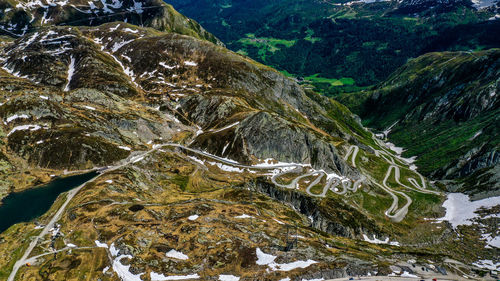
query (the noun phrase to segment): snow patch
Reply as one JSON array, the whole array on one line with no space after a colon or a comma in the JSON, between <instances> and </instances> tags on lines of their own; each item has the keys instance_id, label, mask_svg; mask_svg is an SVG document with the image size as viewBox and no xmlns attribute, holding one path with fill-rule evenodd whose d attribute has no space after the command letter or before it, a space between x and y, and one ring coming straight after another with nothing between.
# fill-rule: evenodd
<instances>
[{"instance_id":1,"label":"snow patch","mask_svg":"<svg viewBox=\"0 0 500 281\"><path fill-rule=\"evenodd\" d=\"M199 217L198 215L192 215L188 217L188 220L193 221L197 220Z\"/></svg>"},{"instance_id":2,"label":"snow patch","mask_svg":"<svg viewBox=\"0 0 500 281\"><path fill-rule=\"evenodd\" d=\"M123 31L133 33L137 33L140 31L136 30L129 28L124 28Z\"/></svg>"},{"instance_id":3,"label":"snow patch","mask_svg":"<svg viewBox=\"0 0 500 281\"><path fill-rule=\"evenodd\" d=\"M482 208L490 208L500 204L500 196L487 198L480 200L475 201L471 201L468 195L460 193L449 193L447 196L447 200L443 203L443 207L446 209L446 213L444 217L437 219L437 221L449 221L451 225L455 228L459 225L471 225L474 218L478 217L476 211ZM496 214L492 217L500 217L500 214Z\"/></svg>"},{"instance_id":4,"label":"snow patch","mask_svg":"<svg viewBox=\"0 0 500 281\"><path fill-rule=\"evenodd\" d=\"M388 148L395 152L396 154L400 155L404 152L404 148L400 147L398 147L392 143L391 142L387 142L384 144L386 144Z\"/></svg>"},{"instance_id":5,"label":"snow patch","mask_svg":"<svg viewBox=\"0 0 500 281\"><path fill-rule=\"evenodd\" d=\"M275 221L279 224L283 225L286 224L278 220L273 218L274 222Z\"/></svg>"},{"instance_id":6,"label":"snow patch","mask_svg":"<svg viewBox=\"0 0 500 281\"><path fill-rule=\"evenodd\" d=\"M483 268L491 270L500 270L500 262L496 262L496 263L491 260L480 260L472 264L480 268Z\"/></svg>"},{"instance_id":7,"label":"snow patch","mask_svg":"<svg viewBox=\"0 0 500 281\"><path fill-rule=\"evenodd\" d=\"M30 125L22 125L14 127L7 135L8 136L9 136L13 133L17 131L27 130L34 131L41 129L42 127L38 125L34 125L28 124Z\"/></svg>"},{"instance_id":8,"label":"snow patch","mask_svg":"<svg viewBox=\"0 0 500 281\"><path fill-rule=\"evenodd\" d=\"M274 262L274 261L277 257L273 255L263 253L260 248L258 248L256 249L256 253L258 260L255 262L259 265L267 265Z\"/></svg>"},{"instance_id":9,"label":"snow patch","mask_svg":"<svg viewBox=\"0 0 500 281\"><path fill-rule=\"evenodd\" d=\"M110 247L110 252L111 254L114 258L112 262L112 268L113 270L118 276L122 281L141 281L143 280L139 277L145 273L135 274L131 273L130 270L131 265L125 265L121 263L121 259L127 258L132 259L132 255L123 255L117 256L119 252L115 247L113 242Z\"/></svg>"},{"instance_id":10,"label":"snow patch","mask_svg":"<svg viewBox=\"0 0 500 281\"><path fill-rule=\"evenodd\" d=\"M375 244L388 244L394 246L400 246L399 242L394 241L392 242L389 241L389 237L388 237L384 240L380 240L373 236L373 239L371 239L365 234L363 234L364 241Z\"/></svg>"},{"instance_id":11,"label":"snow patch","mask_svg":"<svg viewBox=\"0 0 500 281\"><path fill-rule=\"evenodd\" d=\"M18 119L25 119L29 118L29 116L25 114L21 114L21 115L16 114L11 116L6 119L6 123L10 123L10 122L15 120Z\"/></svg>"},{"instance_id":12,"label":"snow patch","mask_svg":"<svg viewBox=\"0 0 500 281\"><path fill-rule=\"evenodd\" d=\"M243 214L239 216L235 216L234 218L241 219L252 218L254 217L246 214Z\"/></svg>"},{"instance_id":13,"label":"snow patch","mask_svg":"<svg viewBox=\"0 0 500 281\"><path fill-rule=\"evenodd\" d=\"M219 281L239 281L240 279L241 278L233 275L219 275Z\"/></svg>"},{"instance_id":14,"label":"snow patch","mask_svg":"<svg viewBox=\"0 0 500 281\"><path fill-rule=\"evenodd\" d=\"M112 53L114 53L120 49L124 46L135 40L136 39L131 39L131 40L119 42L115 42L112 47L111 49Z\"/></svg>"},{"instance_id":15,"label":"snow patch","mask_svg":"<svg viewBox=\"0 0 500 281\"><path fill-rule=\"evenodd\" d=\"M177 251L173 249L166 253L167 258L168 257L183 260L187 260L189 257L181 252Z\"/></svg>"},{"instance_id":16,"label":"snow patch","mask_svg":"<svg viewBox=\"0 0 500 281\"><path fill-rule=\"evenodd\" d=\"M159 62L159 65L165 68L169 69L173 69L179 67L177 66L172 66L168 65L164 62Z\"/></svg>"},{"instance_id":17,"label":"snow patch","mask_svg":"<svg viewBox=\"0 0 500 281\"><path fill-rule=\"evenodd\" d=\"M270 255L271 254L266 254L260 250L261 249L257 247L256 252L258 259L256 262L259 265L267 265L271 271L290 271L299 268L305 268L313 264L317 263L317 262L313 260L301 261L297 261L290 263L286 263L280 264L273 261L276 259L276 256Z\"/></svg>"},{"instance_id":18,"label":"snow patch","mask_svg":"<svg viewBox=\"0 0 500 281\"><path fill-rule=\"evenodd\" d=\"M68 91L70 90L69 86L73 75L75 70L75 60L73 56L71 56L70 59L70 65L68 67L67 80L67 84L65 86L64 91Z\"/></svg>"},{"instance_id":19,"label":"snow patch","mask_svg":"<svg viewBox=\"0 0 500 281\"><path fill-rule=\"evenodd\" d=\"M414 278L419 278L419 276L412 274L408 273L410 272L404 271L402 275L401 273L401 277Z\"/></svg>"},{"instance_id":20,"label":"snow patch","mask_svg":"<svg viewBox=\"0 0 500 281\"><path fill-rule=\"evenodd\" d=\"M108 248L108 245L97 240L95 240L95 243L97 247L106 248Z\"/></svg>"},{"instance_id":21,"label":"snow patch","mask_svg":"<svg viewBox=\"0 0 500 281\"><path fill-rule=\"evenodd\" d=\"M184 65L189 66L197 66L197 63L192 61L184 61Z\"/></svg>"},{"instance_id":22,"label":"snow patch","mask_svg":"<svg viewBox=\"0 0 500 281\"><path fill-rule=\"evenodd\" d=\"M166 276L162 274L154 273L156 272L151 272L150 275L152 281L156 281L173 280L177 280L194 279L198 279L201 277L197 274L194 274L181 276L177 275L178 276Z\"/></svg>"}]
</instances>

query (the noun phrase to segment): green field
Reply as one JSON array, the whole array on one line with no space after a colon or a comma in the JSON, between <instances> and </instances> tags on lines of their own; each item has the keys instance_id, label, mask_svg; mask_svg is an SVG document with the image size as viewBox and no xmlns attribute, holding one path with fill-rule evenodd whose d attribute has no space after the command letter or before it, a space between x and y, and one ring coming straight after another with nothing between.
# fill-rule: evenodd
<instances>
[{"instance_id":1,"label":"green field","mask_svg":"<svg viewBox=\"0 0 500 281\"><path fill-rule=\"evenodd\" d=\"M354 79L345 77L339 79L322 77L318 74L314 74L306 77L304 79L312 83L324 83L328 84L332 86L354 85L355 82Z\"/></svg>"},{"instance_id":2,"label":"green field","mask_svg":"<svg viewBox=\"0 0 500 281\"><path fill-rule=\"evenodd\" d=\"M257 37L252 33L247 33L245 38L242 38L236 41L246 47L252 46L253 47L258 48L258 54L261 58L261 59L265 60L267 53L274 53L284 47L289 48L296 44L296 40L288 40L269 37ZM245 50L239 50L245 52Z\"/></svg>"}]
</instances>

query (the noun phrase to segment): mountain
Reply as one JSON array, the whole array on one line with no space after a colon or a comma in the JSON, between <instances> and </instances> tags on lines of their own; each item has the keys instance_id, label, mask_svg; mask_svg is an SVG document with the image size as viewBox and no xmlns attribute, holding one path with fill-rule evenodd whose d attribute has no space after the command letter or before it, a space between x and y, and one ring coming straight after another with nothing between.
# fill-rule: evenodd
<instances>
[{"instance_id":1,"label":"mountain","mask_svg":"<svg viewBox=\"0 0 500 281\"><path fill-rule=\"evenodd\" d=\"M496 11L493 6L484 8L487 3L482 3L482 8L467 0L445 1L441 0L409 1L307 1L285 0L273 1L217 0L172 0L168 2L183 13L195 19L224 42L232 50L248 56L267 65L271 66L294 78L303 85L330 96L343 92L354 92L387 79L391 73L411 59L432 51L462 50L463 51L487 49L500 46L500 42L497 35L500 31L500 21L495 20Z\"/></svg>"},{"instance_id":2,"label":"mountain","mask_svg":"<svg viewBox=\"0 0 500 281\"><path fill-rule=\"evenodd\" d=\"M407 150L403 153L406 157L417 156L416 163L422 172L432 178L449 180L460 179L456 184L447 183L450 189L473 194L478 198L500 194L500 184L498 180L499 158L499 104L498 93L500 85L500 50L492 49L487 51L430 53L410 61L398 70L388 79L372 90L352 96L344 95L340 100L349 105L362 116L366 125L381 130L389 128L385 133L389 140Z\"/></svg>"},{"instance_id":3,"label":"mountain","mask_svg":"<svg viewBox=\"0 0 500 281\"><path fill-rule=\"evenodd\" d=\"M117 1L70 1L63 0L59 1L0 1L0 35L19 37L41 26L48 25L99 25L103 23L114 21L122 21L143 26L151 27L161 31L169 31L202 39L218 44L223 45L215 36L205 30L195 21L180 14L170 5L158 0L141 1L137 2L133 0Z\"/></svg>"},{"instance_id":4,"label":"mountain","mask_svg":"<svg viewBox=\"0 0 500 281\"><path fill-rule=\"evenodd\" d=\"M185 25L185 29L167 28L152 22L170 22L170 14L191 21L173 12L159 14L143 27L131 18L140 7L146 7L146 2L103 1L101 9L136 8L118 16L127 18L127 23L112 16L101 17L99 24L82 21L77 25L55 24L35 19L26 31L1 37L0 66L0 108L1 196L13 195L60 177L98 171L92 179L59 196L46 213L30 221L16 223L0 234L0 278L8 280L172 280L179 279L304 280L364 275L407 275L483 278L495 278L498 254L495 204L485 203L470 211L472 221L456 225L453 218L440 219L451 212L441 207L445 198L439 187L422 176L410 161L391 151L390 147L361 125L360 119L340 103L302 87L276 70L227 49L196 25ZM98 2L82 8L78 2L57 3L8 1L21 12L34 5L45 11L73 9L88 10Z\"/></svg>"}]
</instances>

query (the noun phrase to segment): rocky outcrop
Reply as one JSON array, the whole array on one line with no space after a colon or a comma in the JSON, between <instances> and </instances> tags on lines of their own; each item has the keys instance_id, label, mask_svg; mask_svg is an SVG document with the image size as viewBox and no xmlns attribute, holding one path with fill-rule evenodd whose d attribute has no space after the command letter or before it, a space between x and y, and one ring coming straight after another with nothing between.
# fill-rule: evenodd
<instances>
[{"instance_id":1,"label":"rocky outcrop","mask_svg":"<svg viewBox=\"0 0 500 281\"><path fill-rule=\"evenodd\" d=\"M325 199L320 202L317 200L295 190L285 190L277 187L269 183L264 179L260 179L254 183L248 183L250 189L256 190L284 203L292 206L296 211L309 218L312 227L330 234L351 238L361 237L363 233L369 235L374 234L379 237L384 236L383 232L379 229L375 222L364 215L354 208L340 201L330 198Z\"/></svg>"}]
</instances>

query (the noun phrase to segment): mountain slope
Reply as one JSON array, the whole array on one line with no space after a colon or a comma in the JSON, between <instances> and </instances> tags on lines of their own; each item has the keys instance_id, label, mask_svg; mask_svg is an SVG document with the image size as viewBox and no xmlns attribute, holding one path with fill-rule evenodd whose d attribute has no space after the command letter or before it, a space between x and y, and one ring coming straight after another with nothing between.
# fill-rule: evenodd
<instances>
[{"instance_id":1,"label":"mountain slope","mask_svg":"<svg viewBox=\"0 0 500 281\"><path fill-rule=\"evenodd\" d=\"M325 94L332 95L345 91L352 92L387 79L389 75L409 59L431 51L487 49L500 46L498 36L500 21L494 19L496 13L494 9L478 9L471 1L309 1L281 0L277 1L211 0L172 0L167 2L183 13L197 20L205 27L226 43L229 48L278 69L296 78L303 84Z\"/></svg>"},{"instance_id":2,"label":"mountain slope","mask_svg":"<svg viewBox=\"0 0 500 281\"><path fill-rule=\"evenodd\" d=\"M4 1L0 3L1 12L0 17L0 34L17 37L32 31L41 26L48 25L96 25L117 20L154 28L161 31L169 31L202 39L218 44L223 45L215 36L205 30L195 21L180 14L170 5L158 0L139 1L139 2L127 0L121 1L70 1L54 1L46 0L42 1L17 0L13 1Z\"/></svg>"},{"instance_id":3,"label":"mountain slope","mask_svg":"<svg viewBox=\"0 0 500 281\"><path fill-rule=\"evenodd\" d=\"M500 186L497 177L499 159L498 150L500 135L498 130L499 106L498 92L500 85L500 52L497 48L488 51L431 53L411 61L397 71L386 81L371 92L360 94L369 98L358 106L360 99L346 95L343 100L359 110L367 125L381 130L391 127L388 139L398 145L406 148L405 156L418 156L416 163L422 172L436 179L454 179L475 175L465 183L460 184L460 190L490 196L498 194Z\"/></svg>"},{"instance_id":4,"label":"mountain slope","mask_svg":"<svg viewBox=\"0 0 500 281\"><path fill-rule=\"evenodd\" d=\"M34 221L15 224L0 235L0 277L10 280L44 279L161 280L182 276L210 280L229 274L245 279L260 278L267 280L329 278L358 275L415 273L421 275L440 275L445 270L454 275L456 262L465 263L459 270L472 277L484 276L489 272L474 264L480 259L495 259L496 249L488 248L489 241L470 232L471 226L458 233L448 223L430 223L443 215L440 205L444 198L434 186L360 124L359 119L341 104L301 87L275 70L206 40L122 22L110 22L97 26L44 26L17 38L2 38L0 90L2 173L2 194L22 190L57 176L100 169L97 177L58 198L50 211ZM484 233L497 238L491 229L484 226Z\"/></svg>"}]
</instances>

